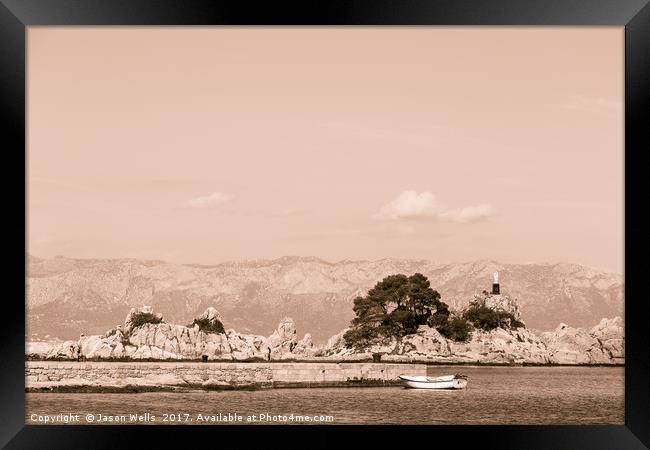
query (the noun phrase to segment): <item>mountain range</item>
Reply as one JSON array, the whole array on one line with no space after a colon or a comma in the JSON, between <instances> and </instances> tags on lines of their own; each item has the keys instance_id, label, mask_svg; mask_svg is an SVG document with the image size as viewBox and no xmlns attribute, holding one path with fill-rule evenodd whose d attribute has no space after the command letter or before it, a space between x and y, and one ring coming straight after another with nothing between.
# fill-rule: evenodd
<instances>
[{"instance_id":1,"label":"mountain range","mask_svg":"<svg viewBox=\"0 0 650 450\"><path fill-rule=\"evenodd\" d=\"M223 317L225 327L244 333L269 334L283 316L294 318L299 334L310 332L315 342L322 342L348 326L353 316L352 306L354 297L363 294L386 275L401 273L409 275L418 272L423 273L452 309L463 308L478 292L491 289L493 271L499 270L501 293L516 299L527 327L540 330L554 329L561 322L576 327L594 326L604 317L622 316L624 308L622 275L598 270L575 264L505 264L489 260L442 264L426 260L404 260L390 258L372 261L350 261L329 262L313 257L283 257L278 259L230 262L207 266L134 259L102 259L42 258L26 255L26 299L28 326L26 338L30 340L77 339L81 333L92 334L102 333L120 323L131 308L148 305L164 315L165 319L175 323L189 323L209 306L215 306Z\"/></svg>"}]
</instances>

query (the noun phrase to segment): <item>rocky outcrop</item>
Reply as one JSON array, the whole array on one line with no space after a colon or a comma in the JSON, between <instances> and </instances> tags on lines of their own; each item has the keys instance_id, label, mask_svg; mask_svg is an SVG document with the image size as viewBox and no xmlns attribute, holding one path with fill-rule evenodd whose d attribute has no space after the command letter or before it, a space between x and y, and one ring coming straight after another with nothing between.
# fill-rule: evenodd
<instances>
[{"instance_id":1,"label":"rocky outcrop","mask_svg":"<svg viewBox=\"0 0 650 450\"><path fill-rule=\"evenodd\" d=\"M317 350L312 340L312 337L310 333L306 333L302 339L298 341L296 346L293 351L294 354L300 354L298 355L314 353Z\"/></svg>"},{"instance_id":2,"label":"rocky outcrop","mask_svg":"<svg viewBox=\"0 0 650 450\"><path fill-rule=\"evenodd\" d=\"M196 321L205 321L212 325L216 325L219 323L223 323L223 319L217 310L213 307L208 307L202 314L197 317Z\"/></svg>"},{"instance_id":3,"label":"rocky outcrop","mask_svg":"<svg viewBox=\"0 0 650 450\"><path fill-rule=\"evenodd\" d=\"M192 326L185 326L166 323L161 315L153 312L151 307L134 308L128 313L123 326L119 325L102 335L81 336L78 341L67 341L55 344L46 349L39 347L40 355L47 359L193 359L224 360L238 360L267 359L271 349L271 358L284 360L299 357L308 357L317 352L310 335L306 334L302 340L298 341L295 323L292 318L284 318L269 337L259 335L241 334L232 329L223 332L205 331L206 330L223 329L221 316L214 307L210 307L195 319Z\"/></svg>"},{"instance_id":4,"label":"rocky outcrop","mask_svg":"<svg viewBox=\"0 0 650 450\"><path fill-rule=\"evenodd\" d=\"M350 329L348 328L345 329L329 338L324 348L324 352L332 351L336 352L345 348L344 334Z\"/></svg>"},{"instance_id":5,"label":"rocky outcrop","mask_svg":"<svg viewBox=\"0 0 650 450\"><path fill-rule=\"evenodd\" d=\"M613 362L624 363L624 334L622 318L618 317L613 319L602 319L600 323L589 330L569 327L565 324L560 324L554 332L542 333L541 338L547 346L551 360L571 364L608 364Z\"/></svg>"},{"instance_id":6,"label":"rocky outcrop","mask_svg":"<svg viewBox=\"0 0 650 450\"><path fill-rule=\"evenodd\" d=\"M267 359L268 355L267 348L267 340L264 336L240 334L234 330L230 329L226 332L226 336L231 349L233 359L238 360L246 360L256 358Z\"/></svg>"},{"instance_id":7,"label":"rocky outcrop","mask_svg":"<svg viewBox=\"0 0 650 450\"><path fill-rule=\"evenodd\" d=\"M80 355L80 349L79 342L75 341L69 340L51 346L45 350L45 357L49 359L78 359Z\"/></svg>"},{"instance_id":8,"label":"rocky outcrop","mask_svg":"<svg viewBox=\"0 0 650 450\"><path fill-rule=\"evenodd\" d=\"M28 346L27 354L47 359L131 359L135 360L158 359L195 360L205 358L209 360L266 360L270 355L272 360L310 359L317 358L337 361L370 359L374 353L381 353L384 361L505 364L624 364L624 331L622 318L605 319L590 329L573 328L561 323L553 332L536 333L525 328L507 329L498 328L491 331L474 330L468 342L455 342L444 337L435 329L425 325L419 327L416 333L398 339L394 338L361 350L346 348L344 337L346 329L331 337L324 347L315 346L309 333L299 340L295 323L290 317L283 318L270 336L241 334L232 329L222 332L203 332L196 319L192 327L165 323L162 316L145 307L131 309L123 326L118 326L101 335L81 336L78 341L65 341L48 346ZM216 309L209 308L197 318L203 323L221 324L222 319ZM503 309L510 312L517 311L499 296Z\"/></svg>"},{"instance_id":9,"label":"rocky outcrop","mask_svg":"<svg viewBox=\"0 0 650 450\"><path fill-rule=\"evenodd\" d=\"M221 316L218 312L215 307L208 307L200 316L194 319L192 326L198 325L199 330L209 333L224 333L223 321Z\"/></svg>"},{"instance_id":10,"label":"rocky outcrop","mask_svg":"<svg viewBox=\"0 0 650 450\"><path fill-rule=\"evenodd\" d=\"M292 353L294 348L297 344L297 331L293 319L285 317L280 322L276 330L269 337L266 344L267 348L271 348L271 357L274 359L282 359L283 355Z\"/></svg>"},{"instance_id":11,"label":"rocky outcrop","mask_svg":"<svg viewBox=\"0 0 650 450\"><path fill-rule=\"evenodd\" d=\"M521 314L517 300L505 295L498 294L496 295L485 292L483 297L475 296L475 300L479 301L492 310L505 312L511 314L516 321L522 321Z\"/></svg>"},{"instance_id":12,"label":"rocky outcrop","mask_svg":"<svg viewBox=\"0 0 650 450\"><path fill-rule=\"evenodd\" d=\"M446 338L433 328L426 326L420 326L417 332L399 339L394 339L360 350L346 349L342 333L333 336L319 353L330 358L343 360L369 358L374 353L381 353L385 361L413 361L447 363L526 364L624 364L624 339L622 318L618 317L613 319L604 319L596 326L588 330L572 328L562 324L553 332L538 334L524 328L506 330L501 328L490 331L474 330L468 342L455 342Z\"/></svg>"}]
</instances>

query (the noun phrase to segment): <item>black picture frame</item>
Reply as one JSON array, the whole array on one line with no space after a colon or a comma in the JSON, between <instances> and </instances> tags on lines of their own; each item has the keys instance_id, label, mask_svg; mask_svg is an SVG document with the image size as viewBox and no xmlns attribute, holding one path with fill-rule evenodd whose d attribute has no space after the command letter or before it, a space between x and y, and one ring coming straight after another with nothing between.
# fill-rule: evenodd
<instances>
[{"instance_id":1,"label":"black picture frame","mask_svg":"<svg viewBox=\"0 0 650 450\"><path fill-rule=\"evenodd\" d=\"M301 439L305 431L316 432L326 437L339 433L362 432L365 439L377 441L400 436L407 445L416 445L414 439L418 438L431 445L440 445L448 438L456 447L468 444L485 448L552 448L629 449L650 447L650 362L644 310L642 288L649 260L642 252L649 247L643 219L642 198L635 200L634 192L644 186L646 166L641 163L644 151L649 148L646 113L649 107L650 53L650 7L647 0L355 0L252 2L245 0L113 0L0 0L0 112L2 116L5 196L10 208L5 217L5 240L12 247L4 282L12 288L5 295L0 364L0 444L12 448L131 448L136 435L146 434L148 444L169 442L181 433L186 435L186 444L198 439L216 446L225 442L214 438L225 435L244 445L251 437L251 427L213 427L55 426L25 426L25 383L24 376L25 308L19 299L25 295L25 259L22 266L18 262L26 253L25 124L26 27L37 25L417 25L625 26L625 323L626 345L625 386L625 425L511 426L456 426L292 427L290 435L283 426L261 426L267 440L279 443Z\"/></svg>"}]
</instances>

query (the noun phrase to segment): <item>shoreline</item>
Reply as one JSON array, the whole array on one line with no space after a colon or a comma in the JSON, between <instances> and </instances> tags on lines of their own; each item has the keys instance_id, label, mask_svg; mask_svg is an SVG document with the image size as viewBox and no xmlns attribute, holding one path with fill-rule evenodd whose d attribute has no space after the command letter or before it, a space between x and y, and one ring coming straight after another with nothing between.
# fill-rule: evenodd
<instances>
[{"instance_id":1,"label":"shoreline","mask_svg":"<svg viewBox=\"0 0 650 450\"><path fill-rule=\"evenodd\" d=\"M358 382L275 382L270 385L258 384L226 385L204 386L199 384L193 385L126 385L122 386L112 385L103 386L81 385L63 385L33 386L24 388L26 393L125 393L172 392L182 393L193 392L254 391L274 389L304 389L327 388L351 388L406 387L401 381L389 381L363 380Z\"/></svg>"},{"instance_id":2,"label":"shoreline","mask_svg":"<svg viewBox=\"0 0 650 450\"><path fill-rule=\"evenodd\" d=\"M353 359L343 360L321 359L296 359L274 360L269 361L259 359L234 361L225 359L212 359L206 362L199 359L156 359L152 358L142 359L125 359L91 358L81 360L71 359L46 359L26 357L25 362L48 362L101 363L120 363L139 364L143 363L194 364L199 363L203 364L218 363L247 364L256 364L260 363L267 364L324 364L328 363L335 364L364 364L373 363L373 359ZM379 364L422 364L428 366L465 366L488 367L625 367L625 363L577 363L573 364L565 363L506 362L459 361L435 361L402 359L404 360L381 360Z\"/></svg>"}]
</instances>

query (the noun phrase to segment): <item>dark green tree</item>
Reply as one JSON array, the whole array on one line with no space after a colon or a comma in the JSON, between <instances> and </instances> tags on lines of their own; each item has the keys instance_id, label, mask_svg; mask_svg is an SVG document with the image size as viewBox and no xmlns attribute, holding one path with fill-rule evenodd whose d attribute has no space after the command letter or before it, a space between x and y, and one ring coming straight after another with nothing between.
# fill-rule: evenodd
<instances>
[{"instance_id":1,"label":"dark green tree","mask_svg":"<svg viewBox=\"0 0 650 450\"><path fill-rule=\"evenodd\" d=\"M429 280L423 274L417 273L409 277L401 274L387 276L370 289L365 297L356 297L353 309L355 313L351 328L344 336L346 343L349 347L364 347L387 338L398 337L414 333L420 325L427 324L433 317L444 316L444 323L449 314L448 306L440 300L440 294L431 288Z\"/></svg>"},{"instance_id":2,"label":"dark green tree","mask_svg":"<svg viewBox=\"0 0 650 450\"><path fill-rule=\"evenodd\" d=\"M436 327L439 332L446 338L462 342L466 341L470 338L473 327L469 321L462 317L455 316L451 317L447 317L445 322Z\"/></svg>"},{"instance_id":3,"label":"dark green tree","mask_svg":"<svg viewBox=\"0 0 650 450\"><path fill-rule=\"evenodd\" d=\"M439 313L448 312L448 306L444 303L440 301L441 297L439 293L431 288L429 280L423 274L417 273L408 278L408 294L407 307L415 316L418 325L425 324L432 314Z\"/></svg>"},{"instance_id":4,"label":"dark green tree","mask_svg":"<svg viewBox=\"0 0 650 450\"><path fill-rule=\"evenodd\" d=\"M516 319L513 314L505 311L497 310L492 309L485 305L484 301L472 301L463 314L464 319L472 323L475 328L490 331L499 327L507 329L525 328L524 324Z\"/></svg>"}]
</instances>

